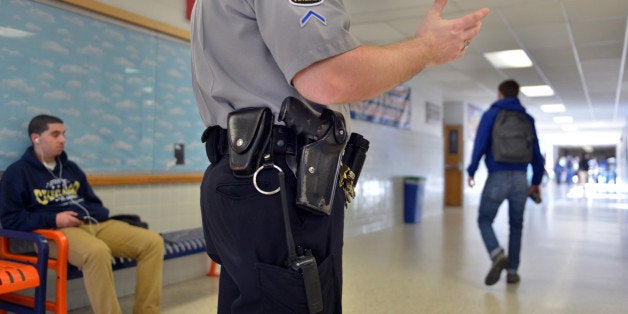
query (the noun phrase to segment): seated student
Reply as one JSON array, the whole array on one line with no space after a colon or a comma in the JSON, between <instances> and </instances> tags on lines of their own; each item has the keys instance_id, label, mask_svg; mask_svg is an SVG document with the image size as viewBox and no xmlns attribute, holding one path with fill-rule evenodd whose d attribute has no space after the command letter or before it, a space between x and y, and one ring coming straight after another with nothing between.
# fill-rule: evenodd
<instances>
[{"instance_id":1,"label":"seated student","mask_svg":"<svg viewBox=\"0 0 628 314\"><path fill-rule=\"evenodd\" d=\"M112 256L128 258L137 260L137 277L136 281L134 313L158 313L161 299L162 271L164 248L163 239L156 233L109 218L109 210L105 208L88 183L84 172L73 162L69 160L63 148L66 142L63 121L57 117L46 115L39 115L32 119L28 127L28 132L33 145L28 148L21 158L7 168L0 183L0 220L3 228L17 230L30 231L36 229L54 228L64 233L67 238L69 247L69 263L78 267L83 273L85 287L94 313L121 313L114 286L111 260ZM56 256L56 248L52 244L50 256Z\"/></svg>"}]
</instances>

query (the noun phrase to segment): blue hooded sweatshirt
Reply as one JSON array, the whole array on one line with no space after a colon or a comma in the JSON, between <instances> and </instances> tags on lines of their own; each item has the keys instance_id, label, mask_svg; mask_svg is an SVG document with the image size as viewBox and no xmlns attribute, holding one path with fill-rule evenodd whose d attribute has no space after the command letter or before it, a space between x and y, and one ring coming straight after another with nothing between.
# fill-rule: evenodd
<instances>
[{"instance_id":1,"label":"blue hooded sweatshirt","mask_svg":"<svg viewBox=\"0 0 628 314\"><path fill-rule=\"evenodd\" d=\"M507 97L493 103L489 109L482 115L476 134L473 151L470 164L467 169L468 175L473 178L478 168L481 158L485 155L485 163L489 173L497 171L513 170L520 171L527 171L528 163L503 163L495 161L491 150L492 134L493 125L498 114L502 109L520 111L526 115L532 126L534 135L532 167L533 173L531 185L540 185L544 171L544 159L540 150L533 117L528 114L517 97Z\"/></svg>"},{"instance_id":2,"label":"blue hooded sweatshirt","mask_svg":"<svg viewBox=\"0 0 628 314\"><path fill-rule=\"evenodd\" d=\"M86 179L84 172L73 162L68 159L65 151L56 159L57 165L53 171L48 170L37 158L32 145L26 151L20 159L8 167L4 173L0 182L0 222L3 228L15 230L30 231L35 229L56 228L56 214L65 211L75 211L79 217L87 216L86 209L90 216L99 221L108 220L109 211L95 194Z\"/></svg>"}]
</instances>

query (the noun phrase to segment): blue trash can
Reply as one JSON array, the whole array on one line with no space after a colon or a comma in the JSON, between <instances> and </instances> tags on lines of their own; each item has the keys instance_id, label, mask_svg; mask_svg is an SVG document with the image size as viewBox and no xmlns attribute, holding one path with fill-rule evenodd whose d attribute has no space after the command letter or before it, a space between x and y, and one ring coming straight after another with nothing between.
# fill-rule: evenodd
<instances>
[{"instance_id":1,"label":"blue trash can","mask_svg":"<svg viewBox=\"0 0 628 314\"><path fill-rule=\"evenodd\" d=\"M405 223L413 223L420 222L422 217L423 203L424 196L425 192L425 183L426 179L423 177L404 177L404 219Z\"/></svg>"}]
</instances>

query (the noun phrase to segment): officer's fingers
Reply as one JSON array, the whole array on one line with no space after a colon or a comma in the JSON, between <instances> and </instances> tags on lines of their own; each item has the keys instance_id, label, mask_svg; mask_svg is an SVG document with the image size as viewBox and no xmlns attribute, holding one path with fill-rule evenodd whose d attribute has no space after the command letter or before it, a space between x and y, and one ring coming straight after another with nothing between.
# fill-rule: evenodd
<instances>
[{"instance_id":1,"label":"officer's fingers","mask_svg":"<svg viewBox=\"0 0 628 314\"><path fill-rule=\"evenodd\" d=\"M459 41L462 46L461 52L464 53L473 40L479 33L481 26L481 24L476 27L471 29L468 29L461 33Z\"/></svg>"},{"instance_id":2,"label":"officer's fingers","mask_svg":"<svg viewBox=\"0 0 628 314\"><path fill-rule=\"evenodd\" d=\"M461 50L462 55L473 39L479 34L482 24L481 20L488 14L489 10L485 8L481 9L457 19L458 25L461 30L460 36L461 35L463 42L463 46Z\"/></svg>"},{"instance_id":3,"label":"officer's fingers","mask_svg":"<svg viewBox=\"0 0 628 314\"><path fill-rule=\"evenodd\" d=\"M432 7L428 12L426 15L433 15L436 17L440 17L441 14L445 7L447 3L447 0L435 0L435 1Z\"/></svg>"},{"instance_id":4,"label":"officer's fingers","mask_svg":"<svg viewBox=\"0 0 628 314\"><path fill-rule=\"evenodd\" d=\"M487 8L482 8L461 17L458 20L464 25L464 29L471 29L475 28L480 27L481 23L482 20L489 14L490 10Z\"/></svg>"}]
</instances>

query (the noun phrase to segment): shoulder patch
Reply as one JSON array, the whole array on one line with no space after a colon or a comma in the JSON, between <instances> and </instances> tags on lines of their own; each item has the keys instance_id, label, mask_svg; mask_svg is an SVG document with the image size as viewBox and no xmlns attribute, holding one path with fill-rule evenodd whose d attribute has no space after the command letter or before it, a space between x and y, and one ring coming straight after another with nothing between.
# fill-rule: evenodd
<instances>
[{"instance_id":1,"label":"shoulder patch","mask_svg":"<svg viewBox=\"0 0 628 314\"><path fill-rule=\"evenodd\" d=\"M289 0L290 3L296 6L314 6L322 4L325 1L323 0Z\"/></svg>"},{"instance_id":2,"label":"shoulder patch","mask_svg":"<svg viewBox=\"0 0 628 314\"><path fill-rule=\"evenodd\" d=\"M320 21L323 25L327 25L326 18L323 16L317 13L312 10L310 10L301 18L300 23L300 24L302 28L308 23L311 18L314 18Z\"/></svg>"}]
</instances>

